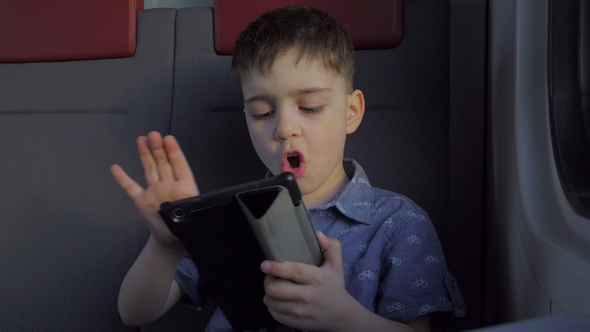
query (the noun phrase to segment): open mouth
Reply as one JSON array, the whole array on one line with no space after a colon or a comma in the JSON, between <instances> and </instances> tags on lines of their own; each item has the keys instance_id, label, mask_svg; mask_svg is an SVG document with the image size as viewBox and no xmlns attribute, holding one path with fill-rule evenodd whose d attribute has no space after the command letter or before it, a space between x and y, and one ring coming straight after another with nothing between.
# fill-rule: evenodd
<instances>
[{"instance_id":1,"label":"open mouth","mask_svg":"<svg viewBox=\"0 0 590 332\"><path fill-rule=\"evenodd\" d=\"M300 156L297 154L291 154L287 156L287 160L291 168L296 168L300 166Z\"/></svg>"},{"instance_id":2,"label":"open mouth","mask_svg":"<svg viewBox=\"0 0 590 332\"><path fill-rule=\"evenodd\" d=\"M305 161L302 154L297 151L285 151L282 156L282 168L283 172L289 172L293 173L296 178L300 178L305 171Z\"/></svg>"}]
</instances>

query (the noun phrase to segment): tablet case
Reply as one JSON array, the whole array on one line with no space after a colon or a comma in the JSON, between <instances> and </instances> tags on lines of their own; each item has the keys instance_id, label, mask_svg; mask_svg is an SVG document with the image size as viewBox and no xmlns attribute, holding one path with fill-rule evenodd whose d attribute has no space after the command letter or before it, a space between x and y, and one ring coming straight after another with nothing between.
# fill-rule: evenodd
<instances>
[{"instance_id":1,"label":"tablet case","mask_svg":"<svg viewBox=\"0 0 590 332\"><path fill-rule=\"evenodd\" d=\"M277 261L294 261L319 266L323 261L323 256L307 214L294 176L289 172L277 176L178 201L161 204L159 213L173 234L179 238L196 265L201 279L200 283L207 285L207 289L232 326L234 330L252 330L282 326L270 314L262 301L265 293L263 284L265 276L260 269L261 262L266 259Z\"/></svg>"}]
</instances>

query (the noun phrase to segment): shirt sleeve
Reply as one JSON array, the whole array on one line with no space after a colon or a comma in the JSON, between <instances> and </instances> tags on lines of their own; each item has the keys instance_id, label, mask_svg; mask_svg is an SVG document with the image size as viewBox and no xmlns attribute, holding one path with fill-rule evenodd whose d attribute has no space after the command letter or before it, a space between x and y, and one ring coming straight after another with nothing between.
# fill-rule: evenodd
<instances>
[{"instance_id":1,"label":"shirt sleeve","mask_svg":"<svg viewBox=\"0 0 590 332\"><path fill-rule=\"evenodd\" d=\"M445 311L452 312L456 316L465 316L464 302L455 279L448 272L442 249L435 230L426 212L409 210L407 219L398 230L392 233L382 257L382 278L378 291L379 296L376 305L376 313L383 317L401 322L406 322L420 316L435 312Z\"/></svg>"},{"instance_id":2,"label":"shirt sleeve","mask_svg":"<svg viewBox=\"0 0 590 332\"><path fill-rule=\"evenodd\" d=\"M208 298L208 294L206 294L206 288L201 284L197 268L192 260L188 255L182 259L177 268L174 279L184 294L180 301L184 305L197 310L201 310L201 306L205 303Z\"/></svg>"}]
</instances>

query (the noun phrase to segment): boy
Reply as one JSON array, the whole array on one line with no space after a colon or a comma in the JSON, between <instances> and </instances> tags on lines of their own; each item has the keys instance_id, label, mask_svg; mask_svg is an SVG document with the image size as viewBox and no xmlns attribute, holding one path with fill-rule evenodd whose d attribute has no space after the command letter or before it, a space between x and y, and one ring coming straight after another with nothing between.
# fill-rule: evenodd
<instances>
[{"instance_id":1,"label":"boy","mask_svg":"<svg viewBox=\"0 0 590 332\"><path fill-rule=\"evenodd\" d=\"M429 313L436 311L454 311L462 315L460 292L449 289L454 280L448 273L435 231L425 212L404 196L371 187L361 167L352 160L342 160L346 136L358 129L364 114L365 105L362 91L353 90L354 56L351 40L335 21L319 10L303 7L288 7L264 14L248 26L236 41L232 67L242 88L247 126L257 154L271 173L292 172L295 176L326 259L321 267L289 262L261 261L261 270L266 273L264 302L275 319L290 327L303 330L336 331L430 331ZM143 325L157 319L184 295L198 305L198 273L178 240L169 231L157 214L157 207L162 202L198 195L198 189L189 166L175 139L152 132L146 137L139 137L137 143L148 186L145 190L125 174L119 166L113 165L111 169L116 180L135 202L151 234L146 245L122 283L118 304L122 319L128 325ZM209 323L208 330L230 331L231 327L218 308Z\"/></svg>"}]
</instances>

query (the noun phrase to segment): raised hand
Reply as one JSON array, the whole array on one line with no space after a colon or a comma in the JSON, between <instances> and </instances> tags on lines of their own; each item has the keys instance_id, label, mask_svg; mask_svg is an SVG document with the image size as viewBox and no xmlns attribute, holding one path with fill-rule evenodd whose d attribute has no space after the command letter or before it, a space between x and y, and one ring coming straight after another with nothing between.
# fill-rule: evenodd
<instances>
[{"instance_id":1,"label":"raised hand","mask_svg":"<svg viewBox=\"0 0 590 332\"><path fill-rule=\"evenodd\" d=\"M126 173L119 165L111 165L111 171L115 179L133 200L144 220L150 232L159 245L165 248L174 248L181 247L179 240L169 231L157 212L159 206L162 202L171 201L198 195L199 191L188 163L175 138L171 136L162 137L158 132L151 132L146 136L137 137L137 145L139 154L145 173L147 185L145 189L130 177Z\"/></svg>"}]
</instances>

